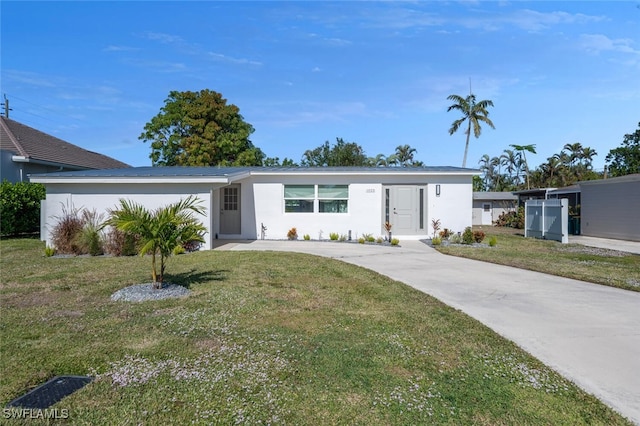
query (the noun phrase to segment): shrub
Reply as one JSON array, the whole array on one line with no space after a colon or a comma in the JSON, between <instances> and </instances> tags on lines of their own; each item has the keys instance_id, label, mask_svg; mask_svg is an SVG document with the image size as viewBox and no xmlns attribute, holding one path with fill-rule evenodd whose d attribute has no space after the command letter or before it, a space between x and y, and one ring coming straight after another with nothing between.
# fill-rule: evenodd
<instances>
[{"instance_id":1,"label":"shrub","mask_svg":"<svg viewBox=\"0 0 640 426\"><path fill-rule=\"evenodd\" d=\"M290 229L287 234L287 238L290 240L297 240L298 238L297 229L294 227Z\"/></svg>"},{"instance_id":2,"label":"shrub","mask_svg":"<svg viewBox=\"0 0 640 426\"><path fill-rule=\"evenodd\" d=\"M510 211L501 213L497 220L495 222L495 226L506 227L510 227L518 229L524 229L524 207L520 206L516 211Z\"/></svg>"},{"instance_id":3,"label":"shrub","mask_svg":"<svg viewBox=\"0 0 640 426\"><path fill-rule=\"evenodd\" d=\"M384 241L382 237L378 237L375 242L379 244L383 243L383 241Z\"/></svg>"},{"instance_id":4,"label":"shrub","mask_svg":"<svg viewBox=\"0 0 640 426\"><path fill-rule=\"evenodd\" d=\"M178 255L183 254L186 252L185 248L181 245L177 245L173 250L173 255Z\"/></svg>"},{"instance_id":5,"label":"shrub","mask_svg":"<svg viewBox=\"0 0 640 426\"><path fill-rule=\"evenodd\" d=\"M433 229L433 233L434 237L437 236L438 231L440 230L441 224L440 220L438 219L432 219L432 223L431 224Z\"/></svg>"},{"instance_id":6,"label":"shrub","mask_svg":"<svg viewBox=\"0 0 640 426\"><path fill-rule=\"evenodd\" d=\"M54 248L50 246L46 246L45 249L45 256L47 257L51 257L55 255L55 250Z\"/></svg>"},{"instance_id":7,"label":"shrub","mask_svg":"<svg viewBox=\"0 0 640 426\"><path fill-rule=\"evenodd\" d=\"M463 240L461 235L458 233L452 233L449 238L449 242L452 244L462 244Z\"/></svg>"},{"instance_id":8,"label":"shrub","mask_svg":"<svg viewBox=\"0 0 640 426\"><path fill-rule=\"evenodd\" d=\"M44 185L38 183L20 182L14 184L4 180L0 187L0 231L2 235L14 235L38 232L40 225L40 202L46 197L46 193Z\"/></svg>"},{"instance_id":9,"label":"shrub","mask_svg":"<svg viewBox=\"0 0 640 426\"><path fill-rule=\"evenodd\" d=\"M62 215L55 217L58 221L53 228L51 237L53 245L58 252L62 254L72 254L76 255L83 254L83 246L80 240L80 235L84 227L84 222L77 209L71 206L63 206L62 211Z\"/></svg>"},{"instance_id":10,"label":"shrub","mask_svg":"<svg viewBox=\"0 0 640 426\"><path fill-rule=\"evenodd\" d=\"M358 240L359 245L360 244L364 244L366 240L365 239L364 237L360 237Z\"/></svg>"},{"instance_id":11,"label":"shrub","mask_svg":"<svg viewBox=\"0 0 640 426\"><path fill-rule=\"evenodd\" d=\"M442 239L447 239L451 236L452 232L452 231L447 228L444 228L443 230L439 232L439 237Z\"/></svg>"},{"instance_id":12,"label":"shrub","mask_svg":"<svg viewBox=\"0 0 640 426\"><path fill-rule=\"evenodd\" d=\"M489 246L492 247L496 246L497 242L497 240L496 236L491 236L488 242Z\"/></svg>"},{"instance_id":13,"label":"shrub","mask_svg":"<svg viewBox=\"0 0 640 426\"><path fill-rule=\"evenodd\" d=\"M108 232L106 234L104 242L104 249L106 253L115 256L132 256L138 253L138 246L139 237L133 234L123 232L115 227L110 227ZM184 248L188 251L191 251L186 247Z\"/></svg>"},{"instance_id":14,"label":"shrub","mask_svg":"<svg viewBox=\"0 0 640 426\"><path fill-rule=\"evenodd\" d=\"M339 234L337 233L330 233L329 238L330 236L330 240L335 241L337 241L339 238Z\"/></svg>"},{"instance_id":15,"label":"shrub","mask_svg":"<svg viewBox=\"0 0 640 426\"><path fill-rule=\"evenodd\" d=\"M201 246L201 242L196 240L192 240L190 241L186 241L182 243L182 247L184 248L186 252L194 252L199 250Z\"/></svg>"},{"instance_id":16,"label":"shrub","mask_svg":"<svg viewBox=\"0 0 640 426\"><path fill-rule=\"evenodd\" d=\"M473 240L477 243L481 243L484 239L486 235L483 231L479 230L473 232Z\"/></svg>"},{"instance_id":17,"label":"shrub","mask_svg":"<svg viewBox=\"0 0 640 426\"><path fill-rule=\"evenodd\" d=\"M374 238L372 234L363 234L362 238L364 238L366 242L375 242L375 236Z\"/></svg>"},{"instance_id":18,"label":"shrub","mask_svg":"<svg viewBox=\"0 0 640 426\"><path fill-rule=\"evenodd\" d=\"M309 234L304 234L303 239L307 241L309 241L311 239Z\"/></svg>"},{"instance_id":19,"label":"shrub","mask_svg":"<svg viewBox=\"0 0 640 426\"><path fill-rule=\"evenodd\" d=\"M81 252L90 254L91 256L95 256L104 254L103 245L102 225L103 215L99 215L94 209L93 211L83 210L81 218L83 225L82 229L78 235L78 242Z\"/></svg>"},{"instance_id":20,"label":"shrub","mask_svg":"<svg viewBox=\"0 0 640 426\"><path fill-rule=\"evenodd\" d=\"M347 240L347 235L343 234L341 236L340 234L339 241L343 241L342 242Z\"/></svg>"},{"instance_id":21,"label":"shrub","mask_svg":"<svg viewBox=\"0 0 640 426\"><path fill-rule=\"evenodd\" d=\"M400 242L399 239L395 238L391 239L391 242L390 242L392 246L397 246L399 243Z\"/></svg>"},{"instance_id":22,"label":"shrub","mask_svg":"<svg viewBox=\"0 0 640 426\"><path fill-rule=\"evenodd\" d=\"M435 246L439 246L441 244L442 240L440 237L433 237L431 241L432 245Z\"/></svg>"},{"instance_id":23,"label":"shrub","mask_svg":"<svg viewBox=\"0 0 640 426\"><path fill-rule=\"evenodd\" d=\"M468 244L468 245L472 244L474 240L473 233L471 227L466 227L462 235L462 243L464 244Z\"/></svg>"}]
</instances>

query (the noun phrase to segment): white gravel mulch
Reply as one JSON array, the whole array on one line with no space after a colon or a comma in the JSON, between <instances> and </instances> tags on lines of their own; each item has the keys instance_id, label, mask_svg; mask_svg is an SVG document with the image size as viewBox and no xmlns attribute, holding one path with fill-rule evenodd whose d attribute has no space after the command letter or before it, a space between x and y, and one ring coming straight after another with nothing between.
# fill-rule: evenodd
<instances>
[{"instance_id":1,"label":"white gravel mulch","mask_svg":"<svg viewBox=\"0 0 640 426\"><path fill-rule=\"evenodd\" d=\"M164 283L161 289L154 289L152 283L147 283L145 284L134 285L119 290L111 295L111 300L116 301L140 302L150 300L160 300L170 298L177 298L187 296L190 292L190 290L182 286Z\"/></svg>"}]
</instances>

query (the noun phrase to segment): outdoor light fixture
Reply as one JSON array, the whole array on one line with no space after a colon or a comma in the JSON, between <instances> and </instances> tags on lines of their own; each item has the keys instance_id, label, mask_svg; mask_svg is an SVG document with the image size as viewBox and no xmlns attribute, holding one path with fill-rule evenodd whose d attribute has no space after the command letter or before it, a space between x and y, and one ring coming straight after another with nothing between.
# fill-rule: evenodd
<instances>
[{"instance_id":1,"label":"outdoor light fixture","mask_svg":"<svg viewBox=\"0 0 640 426\"><path fill-rule=\"evenodd\" d=\"M436 190L435 188L436 194L436 196L440 196L441 192L441 188L440 184L436 184Z\"/></svg>"}]
</instances>

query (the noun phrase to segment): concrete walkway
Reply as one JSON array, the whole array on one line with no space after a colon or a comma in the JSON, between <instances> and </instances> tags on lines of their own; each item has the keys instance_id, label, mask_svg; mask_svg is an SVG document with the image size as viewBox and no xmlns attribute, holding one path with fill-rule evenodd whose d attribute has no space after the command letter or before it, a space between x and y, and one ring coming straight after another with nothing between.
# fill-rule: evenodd
<instances>
[{"instance_id":1,"label":"concrete walkway","mask_svg":"<svg viewBox=\"0 0 640 426\"><path fill-rule=\"evenodd\" d=\"M569 239L569 243L575 243L587 246L623 251L635 254L640 254L640 242L633 241L619 240L601 238L579 235L574 236L570 234Z\"/></svg>"},{"instance_id":2,"label":"concrete walkway","mask_svg":"<svg viewBox=\"0 0 640 426\"><path fill-rule=\"evenodd\" d=\"M616 410L636 424L640 425L640 293L622 290L510 267L443 255L419 241L402 241L402 247L387 247L344 243L297 241L265 241L223 244L219 249L236 250L265 250L301 252L334 258L373 270L414 287L471 316L517 344L531 354Z\"/></svg>"}]
</instances>

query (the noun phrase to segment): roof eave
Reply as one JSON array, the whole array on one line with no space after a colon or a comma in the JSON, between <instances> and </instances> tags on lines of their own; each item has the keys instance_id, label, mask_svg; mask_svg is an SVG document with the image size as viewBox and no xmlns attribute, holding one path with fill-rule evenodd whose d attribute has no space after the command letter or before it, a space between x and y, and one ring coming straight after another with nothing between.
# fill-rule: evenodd
<instances>
[{"instance_id":1,"label":"roof eave","mask_svg":"<svg viewBox=\"0 0 640 426\"><path fill-rule=\"evenodd\" d=\"M70 177L50 176L42 175L29 176L30 182L48 184L50 183L81 184L91 183L104 184L124 183L129 184L133 183L140 184L173 184L177 183L208 184L221 184L225 185L233 182L226 176L204 177L178 177L174 176L164 177L89 177Z\"/></svg>"},{"instance_id":2,"label":"roof eave","mask_svg":"<svg viewBox=\"0 0 640 426\"><path fill-rule=\"evenodd\" d=\"M89 167L65 163L54 162L43 160L38 159L26 156L12 155L12 161L18 163L27 163L41 165L57 167L64 168L73 168L77 170L91 170L91 168Z\"/></svg>"}]
</instances>

